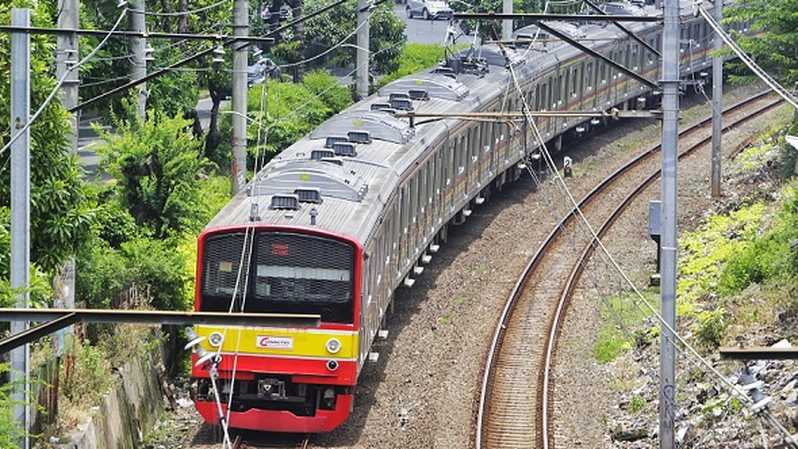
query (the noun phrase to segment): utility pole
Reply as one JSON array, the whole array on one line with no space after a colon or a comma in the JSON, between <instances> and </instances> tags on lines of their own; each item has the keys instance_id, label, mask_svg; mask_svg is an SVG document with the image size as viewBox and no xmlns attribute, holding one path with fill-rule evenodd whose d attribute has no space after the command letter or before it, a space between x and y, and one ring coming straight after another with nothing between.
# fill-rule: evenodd
<instances>
[{"instance_id":1,"label":"utility pole","mask_svg":"<svg viewBox=\"0 0 798 449\"><path fill-rule=\"evenodd\" d=\"M245 188L246 180L247 121L247 79L248 59L247 46L238 41L234 43L232 86L232 108L234 112L232 119L233 130L232 141L233 158L232 163L232 180L233 192L237 193ZM235 0L234 7L234 36L246 36L249 32L249 9L248 0Z\"/></svg>"},{"instance_id":2,"label":"utility pole","mask_svg":"<svg viewBox=\"0 0 798 449\"><path fill-rule=\"evenodd\" d=\"M357 32L356 67L356 95L358 100L368 97L369 92L369 63L370 53L369 48L370 32L369 15L370 17L369 6L370 2L367 0L358 0L357 5L358 10L357 17L357 26L359 27Z\"/></svg>"},{"instance_id":3,"label":"utility pole","mask_svg":"<svg viewBox=\"0 0 798 449\"><path fill-rule=\"evenodd\" d=\"M132 55L131 66L131 80L135 81L146 77L147 73L146 58L146 39L139 37L130 37L130 47ZM129 23L129 30L142 33L146 32L145 0L130 0ZM145 82L137 86L137 110L138 114L142 119L146 119L146 106L148 94Z\"/></svg>"},{"instance_id":4,"label":"utility pole","mask_svg":"<svg viewBox=\"0 0 798 449\"><path fill-rule=\"evenodd\" d=\"M56 68L56 74L59 79L78 62L79 55L78 50L79 46L78 35L74 33L57 35ZM75 304L75 261L73 257L62 266L55 286L56 306L71 309ZM58 17L58 27L66 29L79 29L79 0L59 0L58 7L61 12ZM79 70L73 70L67 76L62 88L62 103L67 110L77 106L79 99ZM70 143L72 154L76 154L78 150L79 128L79 111L69 117L71 130ZM57 354L62 354L64 346L64 338L67 333L71 333L71 327L66 330L57 332L55 340Z\"/></svg>"},{"instance_id":5,"label":"utility pole","mask_svg":"<svg viewBox=\"0 0 798 449\"><path fill-rule=\"evenodd\" d=\"M711 196L716 198L721 196L721 155L722 133L722 112L723 72L723 61L720 55L716 54L712 59L712 147L711 170ZM714 17L719 24L722 19L723 0L714 0ZM713 46L716 52L722 48L723 42L721 38L716 34L713 40Z\"/></svg>"},{"instance_id":6,"label":"utility pole","mask_svg":"<svg viewBox=\"0 0 798 449\"><path fill-rule=\"evenodd\" d=\"M664 15L662 59L662 109L663 113L662 132L662 166L661 189L662 211L661 260L661 316L670 328L676 330L676 314L675 310L677 261L677 164L678 142L679 89L680 81L679 62L680 31L679 0L664 0ZM659 431L660 449L674 449L674 419L676 394L675 375L675 335L664 325L661 331L659 413Z\"/></svg>"},{"instance_id":7,"label":"utility pole","mask_svg":"<svg viewBox=\"0 0 798 449\"><path fill-rule=\"evenodd\" d=\"M11 287L16 295L16 307L21 308L29 308L30 228L30 133L28 129L21 131L30 118L30 38L28 33L13 32L11 36L11 137L24 133L12 144L10 157L11 171L11 242L10 279ZM28 435L30 420L29 345L11 352L11 379L13 391L12 400L15 405L15 418L26 434L20 444L21 449L29 449L29 440ZM30 9L14 7L11 11L11 22L15 27L30 27ZM11 334L20 333L28 328L28 322L11 322Z\"/></svg>"},{"instance_id":8,"label":"utility pole","mask_svg":"<svg viewBox=\"0 0 798 449\"><path fill-rule=\"evenodd\" d=\"M502 40L507 41L512 40L513 24L513 19L507 19L502 21ZM502 12L506 14L513 14L513 0L503 0L502 8Z\"/></svg>"}]
</instances>

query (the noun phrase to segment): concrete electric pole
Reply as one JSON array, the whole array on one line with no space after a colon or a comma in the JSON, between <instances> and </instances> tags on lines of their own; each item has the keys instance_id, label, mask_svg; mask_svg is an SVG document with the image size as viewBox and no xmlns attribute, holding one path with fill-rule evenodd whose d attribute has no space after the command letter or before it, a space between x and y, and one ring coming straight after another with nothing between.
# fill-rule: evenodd
<instances>
[{"instance_id":1,"label":"concrete electric pole","mask_svg":"<svg viewBox=\"0 0 798 449\"><path fill-rule=\"evenodd\" d=\"M512 40L513 24L513 19L506 19L502 21L502 40L507 41ZM506 14L513 14L513 0L503 0L502 8L502 12Z\"/></svg>"},{"instance_id":2,"label":"concrete electric pole","mask_svg":"<svg viewBox=\"0 0 798 449\"><path fill-rule=\"evenodd\" d=\"M131 80L135 81L146 77L147 73L146 58L146 39L139 37L130 37L130 47L132 55L131 62ZM143 33L146 32L145 0L130 0L129 22L129 27L131 31ZM146 107L148 95L145 82L137 86L137 113L143 120L146 116Z\"/></svg>"},{"instance_id":3,"label":"concrete electric pole","mask_svg":"<svg viewBox=\"0 0 798 449\"><path fill-rule=\"evenodd\" d=\"M74 308L75 302L75 259L70 259L62 267L56 279L54 291L57 306L64 308ZM71 34L58 34L57 41L56 61L57 59L56 74L59 79L79 61L79 39L76 33ZM65 29L79 29L79 0L59 0L58 5L60 13L58 17L58 27ZM79 70L72 70L62 85L62 103L66 109L70 109L77 106L79 98ZM69 117L71 130L70 139L71 152L75 155L78 151L79 127L79 111ZM55 340L57 354L63 353L65 335L71 332L71 327L57 332Z\"/></svg>"},{"instance_id":4,"label":"concrete electric pole","mask_svg":"<svg viewBox=\"0 0 798 449\"><path fill-rule=\"evenodd\" d=\"M362 99L367 97L369 93L369 65L370 53L369 49L370 29L369 31L370 24L368 23L370 14L369 7L370 1L366 0L358 0L357 5L358 10L357 17L357 26L359 27L357 32L356 75L356 94L358 99Z\"/></svg>"},{"instance_id":5,"label":"concrete electric pole","mask_svg":"<svg viewBox=\"0 0 798 449\"><path fill-rule=\"evenodd\" d=\"M722 134L722 104L723 82L723 61L721 56L716 54L712 59L712 147L711 170L711 195L716 198L721 196L721 156ZM723 0L714 0L714 16L719 24L722 19ZM713 40L713 46L716 52L723 47L723 42L721 38L716 34Z\"/></svg>"},{"instance_id":6,"label":"concrete electric pole","mask_svg":"<svg viewBox=\"0 0 798 449\"><path fill-rule=\"evenodd\" d=\"M247 84L248 54L247 47L240 40L232 44L233 52L232 97L232 108L234 112L232 116L233 133L232 138L232 150L233 154L232 167L232 180L233 192L237 193L245 188L246 180L247 127ZM235 0L234 7L234 36L247 36L249 32L249 9L248 0Z\"/></svg>"},{"instance_id":7,"label":"concrete electric pole","mask_svg":"<svg viewBox=\"0 0 798 449\"><path fill-rule=\"evenodd\" d=\"M676 315L675 310L677 262L677 168L679 97L680 73L679 69L680 57L680 13L679 0L664 0L664 15L662 59L662 109L663 113L662 132L662 168L661 189L662 211L661 260L661 314L670 329L676 329ZM659 431L660 449L674 449L674 419L676 394L675 375L675 336L664 325L661 332L659 412Z\"/></svg>"},{"instance_id":8,"label":"concrete electric pole","mask_svg":"<svg viewBox=\"0 0 798 449\"><path fill-rule=\"evenodd\" d=\"M30 34L23 32L11 32L11 98L10 137L14 137L20 132L24 133L11 145L10 163L11 167L11 241L10 282L12 290L16 292L16 308L29 308L30 227L30 129L23 130L30 116ZM11 352L11 380L13 391L12 400L15 405L15 418L25 432L24 441L19 445L23 449L29 449L28 433L30 422L29 345L24 346ZM14 8L11 11L11 25L18 27L30 27L30 9ZM27 329L28 322L11 322L11 335L17 334Z\"/></svg>"}]
</instances>

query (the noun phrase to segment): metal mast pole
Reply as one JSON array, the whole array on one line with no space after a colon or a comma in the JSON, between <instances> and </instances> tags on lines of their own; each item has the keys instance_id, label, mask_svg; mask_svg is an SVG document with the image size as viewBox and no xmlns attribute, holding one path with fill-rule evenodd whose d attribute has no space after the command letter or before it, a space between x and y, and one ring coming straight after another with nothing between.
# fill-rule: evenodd
<instances>
[{"instance_id":1,"label":"metal mast pole","mask_svg":"<svg viewBox=\"0 0 798 449\"><path fill-rule=\"evenodd\" d=\"M30 221L30 133L28 128L12 145L10 159L11 169L11 241L10 282L12 290L16 292L16 306L22 308L29 308ZM16 136L29 120L30 112L30 38L28 33L11 33L11 137ZM29 345L11 352L11 380L13 388L12 400L15 404L15 417L25 433L24 439L19 446L24 449L29 449L28 433L30 422ZM23 27L30 27L30 9L12 8L11 13L11 25ZM16 334L29 328L27 322L11 323L11 333Z\"/></svg>"},{"instance_id":2,"label":"metal mast pole","mask_svg":"<svg viewBox=\"0 0 798 449\"><path fill-rule=\"evenodd\" d=\"M232 122L233 127L232 144L233 157L232 164L232 180L233 192L236 193L244 189L246 182L247 119L247 83L248 53L246 45L239 41L233 44L232 104L233 111ZM248 0L235 0L234 7L234 36L246 36L249 32L249 9Z\"/></svg>"},{"instance_id":3,"label":"metal mast pole","mask_svg":"<svg viewBox=\"0 0 798 449\"><path fill-rule=\"evenodd\" d=\"M678 142L679 86L680 82L679 69L680 23L679 0L664 0L664 15L662 61L662 86L663 90L662 107L663 114L662 135L662 170L661 187L662 203L661 272L661 314L671 329L675 329L676 323L675 303L677 263L677 164ZM675 367L675 340L673 334L663 326L661 333L659 413L659 427L660 449L674 449Z\"/></svg>"},{"instance_id":4,"label":"metal mast pole","mask_svg":"<svg viewBox=\"0 0 798 449\"><path fill-rule=\"evenodd\" d=\"M56 70L57 78L61 78L79 59L79 36L75 33L70 34L61 34L57 35ZM74 258L70 258L61 268L54 290L57 306L65 308L74 308L75 276L75 263ZM58 5L60 13L58 17L58 27L66 29L79 29L79 0L59 0ZM79 99L79 70L72 70L67 77L62 87L62 103L67 110L77 106ZM69 140L72 153L77 154L78 148L80 111L69 116L71 131ZM61 354L64 347L64 336L71 332L71 327L66 330L57 332L55 340L57 354Z\"/></svg>"},{"instance_id":5,"label":"metal mast pole","mask_svg":"<svg viewBox=\"0 0 798 449\"><path fill-rule=\"evenodd\" d=\"M502 40L507 41L512 40L513 24L513 19L507 19L502 21ZM508 14L513 14L513 0L503 0L502 7L502 12Z\"/></svg>"},{"instance_id":6,"label":"metal mast pole","mask_svg":"<svg viewBox=\"0 0 798 449\"><path fill-rule=\"evenodd\" d=\"M715 54L712 59L712 107L713 111L712 122L712 147L711 170L711 193L712 197L721 197L721 156L722 134L722 115L723 69L723 61L720 55ZM714 16L719 24L722 19L723 0L714 0ZM722 48L723 44L722 39L716 34L713 40L713 46L716 51Z\"/></svg>"},{"instance_id":7,"label":"metal mast pole","mask_svg":"<svg viewBox=\"0 0 798 449\"><path fill-rule=\"evenodd\" d=\"M357 5L358 9L357 18L357 25L359 26L357 34L356 65L357 69L356 74L356 95L359 100L367 97L369 92L369 43L370 37L369 22L369 6L370 2L367 0L358 0Z\"/></svg>"},{"instance_id":8,"label":"metal mast pole","mask_svg":"<svg viewBox=\"0 0 798 449\"><path fill-rule=\"evenodd\" d=\"M147 77L147 69L145 56L146 46L146 39L139 37L130 37L130 43L132 56L131 61L131 79L134 81ZM145 0L130 0L129 23L129 27L131 31L143 33L146 31L145 8ZM137 113L143 120L146 116L146 106L148 94L145 82L137 86Z\"/></svg>"}]
</instances>

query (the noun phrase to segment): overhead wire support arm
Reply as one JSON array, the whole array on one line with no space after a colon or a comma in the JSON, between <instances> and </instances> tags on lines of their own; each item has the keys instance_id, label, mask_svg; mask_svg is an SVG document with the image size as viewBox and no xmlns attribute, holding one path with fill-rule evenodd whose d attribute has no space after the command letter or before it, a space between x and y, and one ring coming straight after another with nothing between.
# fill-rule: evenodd
<instances>
[{"instance_id":1,"label":"overhead wire support arm","mask_svg":"<svg viewBox=\"0 0 798 449\"><path fill-rule=\"evenodd\" d=\"M559 38L585 53L599 59L612 66L618 70L653 89L658 89L660 85L642 76L596 51L576 41L569 36L541 22L536 25L541 29L554 36Z\"/></svg>"},{"instance_id":2,"label":"overhead wire support arm","mask_svg":"<svg viewBox=\"0 0 798 449\"><path fill-rule=\"evenodd\" d=\"M662 22L662 16L643 16L621 15L584 15L568 14L546 13L498 13L492 12L482 13L464 12L460 13L456 12L453 16L454 19L490 19L494 20L517 19L525 19L531 21L556 21L560 20L565 21L598 22L603 21L610 22Z\"/></svg>"},{"instance_id":3,"label":"overhead wire support arm","mask_svg":"<svg viewBox=\"0 0 798 449\"><path fill-rule=\"evenodd\" d=\"M196 325L200 324L226 326L312 328L319 325L321 317L316 314L229 313L130 310L78 309L37 309L12 308L8 309L0 309L0 322L30 321L43 323L24 331L0 340L0 354L26 344L78 322L107 323L125 323L149 325Z\"/></svg>"},{"instance_id":4,"label":"overhead wire support arm","mask_svg":"<svg viewBox=\"0 0 798 449\"><path fill-rule=\"evenodd\" d=\"M623 118L642 119L661 118L661 111L655 110L628 110L624 111L614 108L609 111L542 111L516 112L482 112L460 113L434 113L398 112L394 114L395 117L409 119L411 127L445 119L454 118L465 120L499 122L504 122L522 119L526 117L556 117L579 118L606 118L619 119ZM417 119L430 119L420 122L416 122Z\"/></svg>"},{"instance_id":5,"label":"overhead wire support arm","mask_svg":"<svg viewBox=\"0 0 798 449\"><path fill-rule=\"evenodd\" d=\"M659 58L661 58L661 53L655 48L635 33L620 23L616 21L612 23L622 31L630 37L642 45L647 49L654 54ZM609 15L605 12L598 6L590 0L584 0L582 1L597 13L606 16Z\"/></svg>"},{"instance_id":6,"label":"overhead wire support arm","mask_svg":"<svg viewBox=\"0 0 798 449\"><path fill-rule=\"evenodd\" d=\"M113 37L126 38L134 37L160 39L179 40L195 40L218 41L233 39L240 41L246 41L254 43L273 43L275 39L270 37L248 36L236 36L213 34L168 33L160 32L140 32L128 30L118 30L113 32L106 30L75 29L61 28L31 27L20 27L16 26L0 25L0 32L8 33L15 32L23 32L31 34L50 35L73 35L103 37L110 35Z\"/></svg>"}]
</instances>

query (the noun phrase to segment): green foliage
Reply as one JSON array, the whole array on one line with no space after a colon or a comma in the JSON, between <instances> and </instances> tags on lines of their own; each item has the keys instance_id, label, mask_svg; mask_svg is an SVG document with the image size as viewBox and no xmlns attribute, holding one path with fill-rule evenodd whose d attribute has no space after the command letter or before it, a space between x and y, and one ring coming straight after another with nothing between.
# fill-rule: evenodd
<instances>
[{"instance_id":1,"label":"green foliage","mask_svg":"<svg viewBox=\"0 0 798 449\"><path fill-rule=\"evenodd\" d=\"M348 90L345 86L341 86L336 78L328 72L323 70L317 70L305 74L302 83L309 91L317 97L332 111L331 115L343 110L352 104L352 98Z\"/></svg>"},{"instance_id":2,"label":"green foliage","mask_svg":"<svg viewBox=\"0 0 798 449\"><path fill-rule=\"evenodd\" d=\"M12 385L5 382L5 384L0 384L0 448L14 449L19 447L17 443L23 435L22 429L17 425L17 421L14 417L14 407L15 403L11 400L10 396ZM0 364L0 376L4 376L9 370L8 365L4 364Z\"/></svg>"},{"instance_id":3,"label":"green foliage","mask_svg":"<svg viewBox=\"0 0 798 449\"><path fill-rule=\"evenodd\" d=\"M602 302L599 312L602 322L593 351L594 357L601 363L609 363L636 345L642 345L657 335L649 329L640 327L649 315L648 311L643 310L637 303L638 299L635 293L627 293L611 297ZM650 304L658 304L657 291L644 291L643 295Z\"/></svg>"},{"instance_id":4,"label":"green foliage","mask_svg":"<svg viewBox=\"0 0 798 449\"><path fill-rule=\"evenodd\" d=\"M80 168L68 145L68 114L56 98L51 102L31 128L31 260L46 272L51 272L77 250L78 243L88 234L94 213L85 197ZM54 40L38 35L32 35L31 84L31 102L34 107L40 105L55 86L55 81L52 77ZM0 23L9 23L9 11L11 6L33 6L32 26L48 27L53 26L50 16L52 12L45 2L14 1L0 4ZM0 82L0 98L6 99L0 105L0 147L9 142L10 94L10 82ZM0 208L9 208L10 194L10 175L9 164L10 150L0 155ZM9 33L0 34L0 78L8 79L10 68L9 54L10 50ZM0 248L0 257L7 257L9 250L7 245ZM2 270L0 278L8 278L7 268ZM3 227L7 226L8 214L4 214ZM0 262L0 266L7 267L7 263Z\"/></svg>"},{"instance_id":5,"label":"green foliage","mask_svg":"<svg viewBox=\"0 0 798 449\"><path fill-rule=\"evenodd\" d=\"M248 96L248 109L251 120L248 126L248 135L249 169L254 168L257 156L261 166L277 153L303 137L328 118L351 104L351 96L348 89L337 82L336 78L325 71L314 71L305 75L302 83L282 82L270 81L265 84L256 85L250 88ZM224 114L221 127L223 135L230 135L232 122L230 114ZM229 143L220 147L226 152L230 151Z\"/></svg>"},{"instance_id":6,"label":"green foliage","mask_svg":"<svg viewBox=\"0 0 798 449\"><path fill-rule=\"evenodd\" d=\"M719 346L725 334L728 324L728 315L723 308L713 310L702 311L698 313L698 322L695 328L695 335L701 343L708 347L715 348Z\"/></svg>"},{"instance_id":7,"label":"green foliage","mask_svg":"<svg viewBox=\"0 0 798 449\"><path fill-rule=\"evenodd\" d=\"M645 408L646 402L644 398L638 395L634 395L631 399L629 403L628 408L629 412L633 414L638 414Z\"/></svg>"},{"instance_id":8,"label":"green foliage","mask_svg":"<svg viewBox=\"0 0 798 449\"><path fill-rule=\"evenodd\" d=\"M159 240L144 238L136 238L121 244L119 249L112 248L107 242L97 239L87 244L78 259L78 267L76 279L76 288L88 308L108 308L129 289L134 287L141 292L148 292L151 306L156 309L167 310L185 310L191 305L185 294L186 285L189 280L184 270L186 263L181 253L175 250L175 243L173 239Z\"/></svg>"},{"instance_id":9,"label":"green foliage","mask_svg":"<svg viewBox=\"0 0 798 449\"><path fill-rule=\"evenodd\" d=\"M194 137L188 129L189 122L180 118L167 118L156 112L142 123L137 121L131 123L118 121L116 133L101 132L103 144L97 148L103 159L103 165L116 180L122 202L138 224L147 226L156 238L163 238L171 233L194 226L199 218L200 190L197 182L211 165L202 155L202 142Z\"/></svg>"},{"instance_id":10,"label":"green foliage","mask_svg":"<svg viewBox=\"0 0 798 449\"><path fill-rule=\"evenodd\" d=\"M392 4L390 2L379 5L372 13L370 20L370 46L373 68L376 73L386 73L396 70L401 45L406 40L404 22L395 15L392 9ZM356 28L356 0L350 0L344 4L305 22L305 28L304 57L308 58L319 54L340 42ZM343 66L353 64L354 60L354 51L347 49L340 51L334 52L335 63ZM328 4L325 0L309 0L304 3L304 11L315 11ZM322 57L318 62L324 62Z\"/></svg>"},{"instance_id":11,"label":"green foliage","mask_svg":"<svg viewBox=\"0 0 798 449\"><path fill-rule=\"evenodd\" d=\"M124 39L110 39L92 61L81 67L81 78L85 84L80 89L81 100L87 100L120 85L127 83L131 68L131 59L118 56L130 54L129 43ZM198 73L193 71L176 70L146 82L149 93L147 104L148 112L155 111L171 116L181 115L194 108L197 102ZM111 29L122 10L116 7L117 3L101 0L84 0L81 9L81 28L96 29ZM201 48L196 43L186 42L176 44L170 41L155 39L150 39L146 43L154 49L152 55L155 59L150 65L150 72L153 66L162 67L170 64ZM167 32L177 32L176 19L171 18L146 16L147 28ZM100 102L96 109L100 111L112 111L117 114L125 109L123 102L126 96L115 96ZM81 37L81 57L99 44L101 37ZM210 25L195 15L191 15L191 22L196 25L195 32L209 32ZM169 0L158 3L149 1L146 5L147 11L163 10L163 5L169 5ZM209 3L203 0L191 1L191 9L200 8L200 4ZM172 11L177 10L178 1L174 0L172 8L166 8ZM127 18L122 18L121 29L126 29Z\"/></svg>"},{"instance_id":12,"label":"green foliage","mask_svg":"<svg viewBox=\"0 0 798 449\"><path fill-rule=\"evenodd\" d=\"M735 3L724 11L725 23L751 24L750 28L752 32L745 35L738 34L734 36L742 48L753 57L762 68L789 87L798 80L798 56L795 51L798 46L798 35L795 31L798 27L798 17L795 13L798 8L798 0L742 0ZM755 77L752 73L739 62L735 64L739 70L736 81L742 81Z\"/></svg>"},{"instance_id":13,"label":"green foliage","mask_svg":"<svg viewBox=\"0 0 798 449\"><path fill-rule=\"evenodd\" d=\"M793 187L787 187L784 192L783 206L776 216L772 224L766 232L753 237L748 241L744 243L725 267L720 277L719 288L720 292L725 295L734 294L744 289L753 283L761 283L769 279L777 279L798 275L798 256L795 251L791 250L791 246L798 238L798 191Z\"/></svg>"},{"instance_id":14,"label":"green foliage","mask_svg":"<svg viewBox=\"0 0 798 449\"><path fill-rule=\"evenodd\" d=\"M692 312L698 300L705 295L713 294L719 290L723 293L725 284L723 270L730 264L742 259L750 241L755 238L760 227L765 211L764 205L758 203L743 207L727 215L715 215L709 218L708 222L697 231L685 233L680 240L680 277L677 287L677 295L679 299L680 311L683 314Z\"/></svg>"},{"instance_id":15,"label":"green foliage","mask_svg":"<svg viewBox=\"0 0 798 449\"><path fill-rule=\"evenodd\" d=\"M397 69L388 74L380 80L380 85L385 85L397 79L414 73L424 69L432 67L441 62L444 56L444 49L441 45L433 44L408 43L403 46L399 57Z\"/></svg>"}]
</instances>

